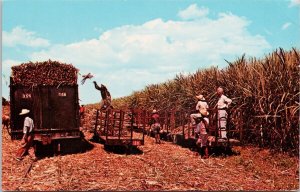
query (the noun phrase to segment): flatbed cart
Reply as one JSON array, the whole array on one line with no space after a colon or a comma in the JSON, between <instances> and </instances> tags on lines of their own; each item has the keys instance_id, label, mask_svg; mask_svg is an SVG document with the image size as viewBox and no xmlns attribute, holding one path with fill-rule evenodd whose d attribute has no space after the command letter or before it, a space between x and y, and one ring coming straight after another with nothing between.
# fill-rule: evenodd
<instances>
[{"instance_id":1,"label":"flatbed cart","mask_svg":"<svg viewBox=\"0 0 300 192\"><path fill-rule=\"evenodd\" d=\"M212 150L221 152L230 153L232 152L232 146L240 145L240 141L236 138L232 137L232 133L239 134L241 130L237 130L234 126L232 126L230 114L228 114L227 118L221 118L223 119L218 118L218 111L215 109L211 109L209 117L209 126L207 127L208 135L208 145ZM177 129L180 128L180 131L172 134L173 143L185 147L193 149L198 149L196 144L197 140L196 133L196 125L192 125L190 120L189 111L175 111L173 115L175 118L175 122ZM220 138L220 133L221 129L227 130L227 138L229 139L224 139ZM222 128L217 126L221 121L227 121L226 127Z\"/></svg>"},{"instance_id":2,"label":"flatbed cart","mask_svg":"<svg viewBox=\"0 0 300 192\"><path fill-rule=\"evenodd\" d=\"M142 127L142 131L138 133L134 131L134 120L136 113L133 112L133 110L127 110L110 109L106 110L97 110L96 114L95 127L94 134L98 137L99 141L103 143L106 148L108 147L121 146L126 147L129 151L133 147L144 145L144 135L145 123ZM142 116L141 118L143 118L143 114Z\"/></svg>"}]
</instances>

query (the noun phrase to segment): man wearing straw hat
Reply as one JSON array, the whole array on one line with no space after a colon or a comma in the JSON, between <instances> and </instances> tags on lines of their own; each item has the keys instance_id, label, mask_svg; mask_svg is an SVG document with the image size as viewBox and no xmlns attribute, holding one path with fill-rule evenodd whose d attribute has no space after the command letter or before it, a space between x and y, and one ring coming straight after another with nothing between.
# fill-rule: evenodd
<instances>
[{"instance_id":1,"label":"man wearing straw hat","mask_svg":"<svg viewBox=\"0 0 300 192\"><path fill-rule=\"evenodd\" d=\"M24 155L28 152L28 153L34 161L35 159L36 161L35 151L33 146L34 134L33 135L34 128L34 124L32 118L30 118L30 110L26 109L22 109L21 113L19 115L23 117L24 117L23 136L21 144L21 146L17 152L17 156L16 159L18 160L22 160Z\"/></svg>"},{"instance_id":2,"label":"man wearing straw hat","mask_svg":"<svg viewBox=\"0 0 300 192\"><path fill-rule=\"evenodd\" d=\"M226 129L227 121L227 114L228 116L226 109L227 111L228 106L232 103L232 100L224 95L224 91L222 87L218 87L217 90L217 94L219 97L219 99L217 103L218 113L218 128L220 131L220 137L223 139L227 139L227 133Z\"/></svg>"},{"instance_id":3,"label":"man wearing straw hat","mask_svg":"<svg viewBox=\"0 0 300 192\"><path fill-rule=\"evenodd\" d=\"M203 118L208 116L209 114L207 110L208 109L208 105L203 95L197 95L196 97L198 100L196 107L196 113L192 113L190 116L192 124L195 125L196 123L195 119L197 118L201 118L201 117Z\"/></svg>"},{"instance_id":4,"label":"man wearing straw hat","mask_svg":"<svg viewBox=\"0 0 300 192\"><path fill-rule=\"evenodd\" d=\"M208 110L208 105L203 95L197 95L196 97L198 100L196 107L197 113L194 113L190 115L191 119L191 121L193 124L197 124L196 133L196 138L198 138L196 143L204 153L203 159L204 158L208 158L208 149L207 144L208 134L206 129L207 129L209 122L208 116L209 114L207 108Z\"/></svg>"}]
</instances>

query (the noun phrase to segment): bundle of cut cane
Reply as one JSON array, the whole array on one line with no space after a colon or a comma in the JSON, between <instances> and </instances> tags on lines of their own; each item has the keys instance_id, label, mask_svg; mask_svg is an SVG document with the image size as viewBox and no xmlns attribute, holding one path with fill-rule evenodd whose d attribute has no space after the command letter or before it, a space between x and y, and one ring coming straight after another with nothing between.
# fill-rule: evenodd
<instances>
[{"instance_id":1,"label":"bundle of cut cane","mask_svg":"<svg viewBox=\"0 0 300 192\"><path fill-rule=\"evenodd\" d=\"M27 86L38 85L48 85L52 86L65 85L77 85L77 78L78 70L73 65L69 64L65 64L55 61L48 60L49 61L39 62L32 63L34 62L24 63L20 65L12 67L12 84L17 85Z\"/></svg>"}]
</instances>

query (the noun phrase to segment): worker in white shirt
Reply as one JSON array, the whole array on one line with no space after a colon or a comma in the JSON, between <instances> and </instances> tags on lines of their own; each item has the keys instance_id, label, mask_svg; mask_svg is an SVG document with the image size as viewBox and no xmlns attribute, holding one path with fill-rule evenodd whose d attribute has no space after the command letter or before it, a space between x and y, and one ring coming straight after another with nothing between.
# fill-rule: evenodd
<instances>
[{"instance_id":1,"label":"worker in white shirt","mask_svg":"<svg viewBox=\"0 0 300 192\"><path fill-rule=\"evenodd\" d=\"M19 115L23 117L24 119L23 133L23 137L21 142L21 146L18 150L16 159L19 161L22 160L26 153L28 152L28 153L32 160L36 160L34 144L33 145L34 139L34 123L32 118L30 117L32 116L29 109L22 109L21 113Z\"/></svg>"},{"instance_id":2,"label":"worker in white shirt","mask_svg":"<svg viewBox=\"0 0 300 192\"><path fill-rule=\"evenodd\" d=\"M196 125L195 118L206 118L205 120L207 119L208 122L208 118L207 117L209 113L208 113L207 109L209 108L207 103L203 95L197 95L196 97L198 101L196 107L196 109L190 116L192 124L192 125Z\"/></svg>"},{"instance_id":3,"label":"worker in white shirt","mask_svg":"<svg viewBox=\"0 0 300 192\"><path fill-rule=\"evenodd\" d=\"M227 116L228 116L227 111L226 111L228 107L232 102L232 100L224 95L224 91L223 88L219 87L217 89L217 94L219 97L219 99L217 103L218 113L218 127L220 131L220 137L223 139L227 139L227 130L226 132Z\"/></svg>"}]
</instances>

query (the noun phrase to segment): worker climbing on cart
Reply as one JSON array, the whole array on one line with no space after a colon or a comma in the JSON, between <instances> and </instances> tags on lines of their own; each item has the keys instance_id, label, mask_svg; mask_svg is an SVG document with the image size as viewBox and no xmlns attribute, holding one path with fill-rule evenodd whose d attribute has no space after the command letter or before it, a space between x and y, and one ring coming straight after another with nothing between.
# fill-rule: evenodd
<instances>
[{"instance_id":1,"label":"worker climbing on cart","mask_svg":"<svg viewBox=\"0 0 300 192\"><path fill-rule=\"evenodd\" d=\"M203 95L197 95L196 97L198 101L196 105L196 109L190 116L192 125L194 125L195 127L196 123L195 120L196 118L200 118L204 116L208 116L208 110L207 112L208 106L208 105Z\"/></svg>"},{"instance_id":2,"label":"worker climbing on cart","mask_svg":"<svg viewBox=\"0 0 300 192\"><path fill-rule=\"evenodd\" d=\"M35 151L33 144L34 140L34 124L32 118L30 117L31 115L30 110L26 109L22 109L21 113L19 115L23 117L24 118L23 133L23 137L21 142L21 146L18 150L16 159L19 161L23 159L23 156L28 152L30 157L34 160L36 160Z\"/></svg>"},{"instance_id":3,"label":"worker climbing on cart","mask_svg":"<svg viewBox=\"0 0 300 192\"><path fill-rule=\"evenodd\" d=\"M100 87L97 85L96 81L93 81L95 88L101 92L101 95L102 99L100 103L100 110L105 110L109 108L113 108L111 104L111 97L110 92L107 90L106 85L105 87L102 83Z\"/></svg>"},{"instance_id":4,"label":"worker climbing on cart","mask_svg":"<svg viewBox=\"0 0 300 192\"><path fill-rule=\"evenodd\" d=\"M220 135L221 139L227 139L227 133L226 129L227 123L227 115L228 117L227 111L228 107L232 102L232 100L224 95L224 91L222 87L218 87L217 90L217 94L219 98L218 103L217 101L218 117L218 128L220 131Z\"/></svg>"},{"instance_id":5,"label":"worker climbing on cart","mask_svg":"<svg viewBox=\"0 0 300 192\"><path fill-rule=\"evenodd\" d=\"M196 106L197 112L198 113L195 113L191 114L191 117L194 122L195 125L196 123L196 136L197 140L196 144L200 147L201 153L202 155L204 152L204 158L208 158L208 150L207 143L208 135L207 131L209 122L208 114L209 115L208 109L208 105L203 95L199 95L195 97L198 99L198 102Z\"/></svg>"},{"instance_id":6,"label":"worker climbing on cart","mask_svg":"<svg viewBox=\"0 0 300 192\"><path fill-rule=\"evenodd\" d=\"M151 118L150 123L151 121L151 128L154 132L155 136L155 139L156 143L160 143L160 129L161 127L159 121L159 117L160 119L158 112L154 109L152 112Z\"/></svg>"}]
</instances>

